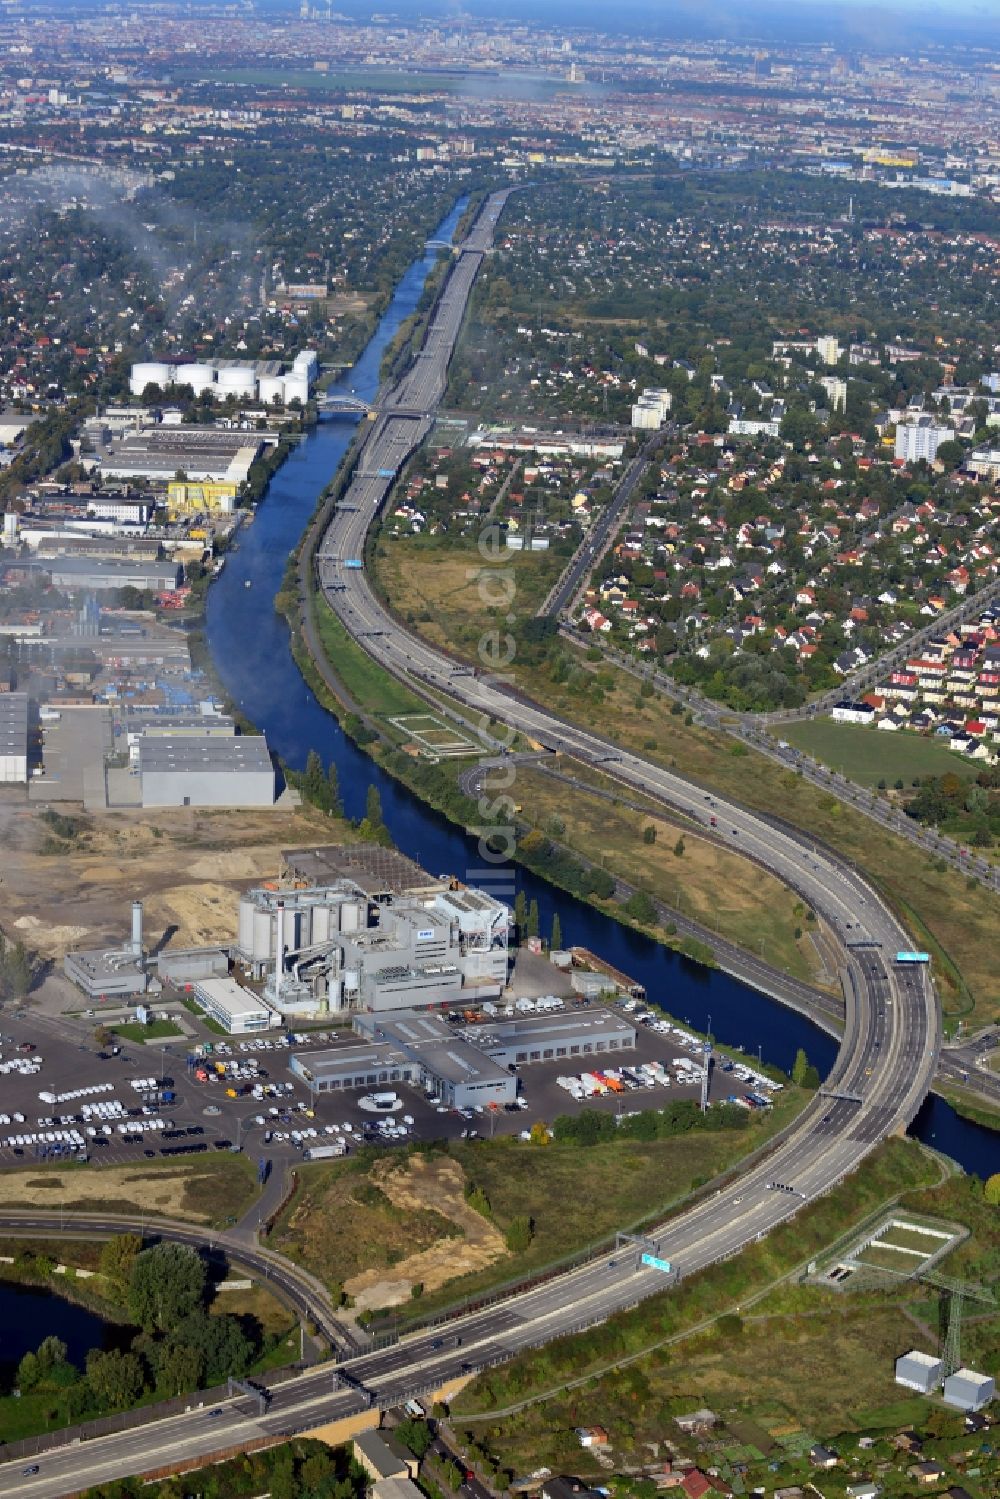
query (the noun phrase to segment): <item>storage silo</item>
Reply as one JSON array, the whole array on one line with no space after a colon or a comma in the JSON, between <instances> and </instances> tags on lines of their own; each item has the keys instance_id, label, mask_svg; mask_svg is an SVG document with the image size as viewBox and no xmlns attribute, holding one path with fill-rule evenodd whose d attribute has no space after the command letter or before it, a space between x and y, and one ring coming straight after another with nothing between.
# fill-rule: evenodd
<instances>
[{"instance_id":1,"label":"storage silo","mask_svg":"<svg viewBox=\"0 0 1000 1499\"><path fill-rule=\"evenodd\" d=\"M215 369L209 363L184 363L176 368L175 377L175 384L191 386L196 396L215 387Z\"/></svg>"},{"instance_id":2,"label":"storage silo","mask_svg":"<svg viewBox=\"0 0 1000 1499\"><path fill-rule=\"evenodd\" d=\"M292 365L293 372L304 373L310 384L314 381L318 372L318 357L315 350L302 350L296 355Z\"/></svg>"},{"instance_id":3,"label":"storage silo","mask_svg":"<svg viewBox=\"0 0 1000 1499\"><path fill-rule=\"evenodd\" d=\"M231 395L241 398L253 398L256 393L256 377L252 365L224 365L218 372L217 386L220 397Z\"/></svg>"},{"instance_id":4,"label":"storage silo","mask_svg":"<svg viewBox=\"0 0 1000 1499\"><path fill-rule=\"evenodd\" d=\"M241 954L248 959L253 957L254 941L254 926L255 904L251 897L244 896L239 900L238 917L238 947Z\"/></svg>"},{"instance_id":5,"label":"storage silo","mask_svg":"<svg viewBox=\"0 0 1000 1499\"><path fill-rule=\"evenodd\" d=\"M309 378L305 372L293 370L284 376L282 381L284 401L286 405L296 398L304 404L309 400Z\"/></svg>"},{"instance_id":6,"label":"storage silo","mask_svg":"<svg viewBox=\"0 0 1000 1499\"><path fill-rule=\"evenodd\" d=\"M326 942L330 939L331 925L331 911L329 906L325 904L316 904L312 909L312 916L310 938L312 945Z\"/></svg>"},{"instance_id":7,"label":"storage silo","mask_svg":"<svg viewBox=\"0 0 1000 1499\"><path fill-rule=\"evenodd\" d=\"M266 962L270 959L273 950L272 933L273 920L271 911L267 909L256 908L254 912L253 925L253 943L252 956L254 962Z\"/></svg>"},{"instance_id":8,"label":"storage silo","mask_svg":"<svg viewBox=\"0 0 1000 1499\"><path fill-rule=\"evenodd\" d=\"M154 384L164 390L173 383L174 373L173 367L163 362L144 362L135 364L131 368L129 386L132 394L141 396L147 385Z\"/></svg>"},{"instance_id":9,"label":"storage silo","mask_svg":"<svg viewBox=\"0 0 1000 1499\"><path fill-rule=\"evenodd\" d=\"M279 375L261 375L258 381L258 397L261 403L268 405L273 405L276 399L280 404L284 399L284 378Z\"/></svg>"}]
</instances>

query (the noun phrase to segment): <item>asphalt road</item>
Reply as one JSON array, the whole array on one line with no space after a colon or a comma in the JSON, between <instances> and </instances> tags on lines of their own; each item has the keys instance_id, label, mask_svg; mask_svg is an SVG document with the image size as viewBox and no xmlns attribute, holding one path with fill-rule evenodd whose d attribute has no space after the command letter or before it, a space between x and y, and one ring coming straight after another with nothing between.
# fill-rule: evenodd
<instances>
[{"instance_id":1,"label":"asphalt road","mask_svg":"<svg viewBox=\"0 0 1000 1499\"><path fill-rule=\"evenodd\" d=\"M456 668L450 659L403 631L375 599L361 568L344 569L343 561L362 558L365 537L400 465L431 418L430 403L439 398L469 291L506 197L491 197L453 267L428 333L427 352L389 397L361 449L357 472L319 548L319 576L329 601L354 637L393 673L441 688L479 716L488 740L490 718L506 723L548 747L601 766L622 783L682 808L703 824L716 815L721 833L803 891L843 942L851 981L844 1038L827 1086L766 1161L648 1236L681 1279L744 1248L796 1214L804 1202L829 1191L879 1140L911 1120L930 1084L939 1050L939 1011L925 971L896 967L891 954L908 944L903 928L857 872L798 838L688 784L679 777L504 691L494 680ZM337 1366L324 1366L278 1388L266 1416L260 1417L245 1398L223 1403L217 1416L200 1410L41 1456L37 1476L22 1476L23 1462L0 1467L0 1494L46 1499L170 1462L199 1459L262 1434L290 1433L376 1403L388 1406L605 1318L663 1289L673 1278L639 1266L635 1249L625 1248L481 1310Z\"/></svg>"}]
</instances>

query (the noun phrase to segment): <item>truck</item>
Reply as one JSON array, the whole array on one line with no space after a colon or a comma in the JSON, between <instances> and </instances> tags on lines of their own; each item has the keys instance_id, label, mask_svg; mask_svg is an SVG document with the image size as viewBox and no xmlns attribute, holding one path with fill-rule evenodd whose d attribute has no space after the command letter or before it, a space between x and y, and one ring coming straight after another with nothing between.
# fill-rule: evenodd
<instances>
[{"instance_id":1,"label":"truck","mask_svg":"<svg viewBox=\"0 0 1000 1499\"><path fill-rule=\"evenodd\" d=\"M310 1162L320 1160L341 1157L347 1154L348 1149L347 1142L341 1138L333 1143L312 1145L303 1152L303 1159Z\"/></svg>"},{"instance_id":2,"label":"truck","mask_svg":"<svg viewBox=\"0 0 1000 1499\"><path fill-rule=\"evenodd\" d=\"M352 558L350 559L346 559L343 564L344 568L350 570L363 570L363 561L360 559Z\"/></svg>"}]
</instances>

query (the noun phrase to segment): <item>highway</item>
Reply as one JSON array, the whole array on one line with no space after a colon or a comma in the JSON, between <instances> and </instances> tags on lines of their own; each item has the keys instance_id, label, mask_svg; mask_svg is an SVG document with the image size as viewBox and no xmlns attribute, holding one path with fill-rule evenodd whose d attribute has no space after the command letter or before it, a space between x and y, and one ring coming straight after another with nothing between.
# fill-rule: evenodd
<instances>
[{"instance_id":1,"label":"highway","mask_svg":"<svg viewBox=\"0 0 1000 1499\"><path fill-rule=\"evenodd\" d=\"M884 1137L909 1123L928 1089L937 1061L940 1039L938 1008L926 970L894 965L894 951L911 945L904 929L857 872L792 834L720 799L509 692L500 680L471 672L403 630L374 597L362 568L343 565L363 558L366 535L401 463L430 426L472 285L507 195L491 197L457 256L433 317L425 353L383 402L360 450L356 471L315 555L318 577L330 603L358 642L398 677L445 691L481 723L485 743L493 744L492 719L509 725L549 748L595 765L642 794L660 798L706 825L714 815L720 834L800 890L841 939L848 976L845 1036L826 1087L770 1155L735 1182L675 1217L647 1236L681 1279L744 1248L796 1214L806 1202L828 1191ZM246 1397L220 1404L217 1415L199 1409L75 1446L62 1446L39 1455L39 1474L23 1476L27 1458L0 1467L0 1494L46 1499L169 1463L190 1462L256 1439L297 1431L374 1404L390 1405L589 1325L669 1287L675 1277L640 1266L634 1247L603 1256L516 1295L380 1349L312 1370L278 1387L263 1417Z\"/></svg>"}]
</instances>

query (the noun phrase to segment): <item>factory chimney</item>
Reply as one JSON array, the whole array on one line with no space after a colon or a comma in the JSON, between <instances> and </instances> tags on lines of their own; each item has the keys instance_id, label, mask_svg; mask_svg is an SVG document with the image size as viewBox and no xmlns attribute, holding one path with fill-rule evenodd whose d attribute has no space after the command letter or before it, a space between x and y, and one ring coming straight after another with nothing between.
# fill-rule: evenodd
<instances>
[{"instance_id":1,"label":"factory chimney","mask_svg":"<svg viewBox=\"0 0 1000 1499\"><path fill-rule=\"evenodd\" d=\"M143 903L137 900L132 902L131 949L132 953L137 959L141 959L143 952Z\"/></svg>"},{"instance_id":2,"label":"factory chimney","mask_svg":"<svg viewBox=\"0 0 1000 1499\"><path fill-rule=\"evenodd\" d=\"M279 900L277 904L276 943L274 985L274 999L275 1005L279 1004L284 957L284 902Z\"/></svg>"}]
</instances>

